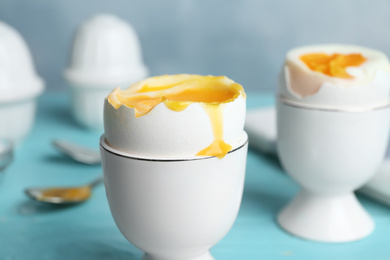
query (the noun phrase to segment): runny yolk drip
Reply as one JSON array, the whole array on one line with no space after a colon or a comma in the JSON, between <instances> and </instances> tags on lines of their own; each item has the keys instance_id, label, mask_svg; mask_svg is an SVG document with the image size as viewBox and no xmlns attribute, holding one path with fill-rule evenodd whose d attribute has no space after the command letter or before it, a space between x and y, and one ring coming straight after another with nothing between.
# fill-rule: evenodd
<instances>
[{"instance_id":1,"label":"runny yolk drip","mask_svg":"<svg viewBox=\"0 0 390 260\"><path fill-rule=\"evenodd\" d=\"M336 54L329 55L322 53L312 53L301 56L300 58L311 70L319 72L332 77L336 77L340 78L349 79L354 78L346 72L346 67L355 67L359 66L364 63L367 59L360 54L347 54L349 55L340 54L334 53Z\"/></svg>"},{"instance_id":2,"label":"runny yolk drip","mask_svg":"<svg viewBox=\"0 0 390 260\"><path fill-rule=\"evenodd\" d=\"M205 104L204 107L211 121L212 125L214 140L211 145L210 145L196 154L198 156L206 156L210 155L215 156L221 159L226 155L226 153L232 149L232 146L224 142L223 137L223 108L222 104L218 105L209 104Z\"/></svg>"},{"instance_id":3,"label":"runny yolk drip","mask_svg":"<svg viewBox=\"0 0 390 260\"><path fill-rule=\"evenodd\" d=\"M212 76L189 75L183 74L181 75L168 75L150 78L135 84L125 90L121 90L117 88L108 96L108 100L117 110L122 104L135 109L135 116L139 117L144 115L151 111L155 106L163 102L169 109L179 112L184 110L192 103L201 103L208 115L210 120L213 132L214 140L209 146L197 153L198 156L215 156L222 159L233 147L223 141L223 109L225 104L234 100L240 95L245 97L245 93L242 86L223 76L218 77Z\"/></svg>"}]
</instances>

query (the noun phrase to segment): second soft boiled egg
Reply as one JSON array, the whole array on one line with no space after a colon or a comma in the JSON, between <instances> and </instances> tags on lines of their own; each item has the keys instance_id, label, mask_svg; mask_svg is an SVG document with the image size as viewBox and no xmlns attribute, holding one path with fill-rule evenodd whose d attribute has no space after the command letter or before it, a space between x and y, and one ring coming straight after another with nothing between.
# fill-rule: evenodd
<instances>
[{"instance_id":1,"label":"second soft boiled egg","mask_svg":"<svg viewBox=\"0 0 390 260\"><path fill-rule=\"evenodd\" d=\"M320 45L306 46L294 49L287 53L285 64L280 77L279 87L279 91L284 98L304 105L335 109L357 110L378 107L389 103L390 83L390 64L388 59L384 53L368 48L351 45Z\"/></svg>"},{"instance_id":2,"label":"second soft boiled egg","mask_svg":"<svg viewBox=\"0 0 390 260\"><path fill-rule=\"evenodd\" d=\"M124 90L117 88L111 92L105 101L104 118L105 137L108 144L115 149L123 152L142 157L165 158L185 158L197 156L214 156L222 158L239 144L244 135L244 126L246 107L246 97L243 87L225 76L206 76L181 74L179 75L167 75L149 78L136 83Z\"/></svg>"}]
</instances>

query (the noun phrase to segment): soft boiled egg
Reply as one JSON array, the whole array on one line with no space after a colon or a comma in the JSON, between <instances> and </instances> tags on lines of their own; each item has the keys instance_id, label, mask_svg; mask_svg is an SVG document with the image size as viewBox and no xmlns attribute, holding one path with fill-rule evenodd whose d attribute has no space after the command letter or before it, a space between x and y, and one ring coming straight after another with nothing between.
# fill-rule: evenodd
<instances>
[{"instance_id":1,"label":"soft boiled egg","mask_svg":"<svg viewBox=\"0 0 390 260\"><path fill-rule=\"evenodd\" d=\"M244 126L246 107L246 95L242 86L223 76L206 76L182 74L180 75L167 75L149 78L131 85L128 89L122 90L118 88L114 89L105 100L104 115L104 125L106 142L115 149L138 156L160 158L184 158L196 156L214 156L222 158L239 144L244 135Z\"/></svg>"},{"instance_id":2,"label":"soft boiled egg","mask_svg":"<svg viewBox=\"0 0 390 260\"><path fill-rule=\"evenodd\" d=\"M382 106L389 103L390 81L390 66L389 61L384 53L368 48L350 45L314 45L312 46L306 46L290 50L287 54L285 64L280 77L279 91L284 98L304 105L335 109L357 110Z\"/></svg>"}]
</instances>

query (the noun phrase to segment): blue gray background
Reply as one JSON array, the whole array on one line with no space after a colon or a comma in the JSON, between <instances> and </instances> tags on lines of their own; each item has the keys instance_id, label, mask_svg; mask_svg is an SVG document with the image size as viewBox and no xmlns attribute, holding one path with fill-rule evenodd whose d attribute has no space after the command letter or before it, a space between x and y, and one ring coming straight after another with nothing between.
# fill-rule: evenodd
<instances>
[{"instance_id":1,"label":"blue gray background","mask_svg":"<svg viewBox=\"0 0 390 260\"><path fill-rule=\"evenodd\" d=\"M0 0L0 19L17 29L24 37L31 49L38 73L45 79L48 91L64 90L66 86L61 74L68 62L73 36L79 25L96 13L110 13L115 14L131 23L138 33L142 45L144 59L152 75L186 73L225 75L242 84L247 91L266 92L274 92L277 76L287 50L300 45L324 43L345 43L356 44L378 49L390 56L390 0L330 0L324 1L302 0L152 0L145 1L124 0Z\"/></svg>"}]
</instances>

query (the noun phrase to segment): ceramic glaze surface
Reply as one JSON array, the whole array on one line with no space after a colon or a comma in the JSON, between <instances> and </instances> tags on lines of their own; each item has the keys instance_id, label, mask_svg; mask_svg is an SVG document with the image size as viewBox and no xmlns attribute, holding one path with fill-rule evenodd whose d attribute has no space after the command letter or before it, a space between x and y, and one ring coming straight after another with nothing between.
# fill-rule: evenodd
<instances>
[{"instance_id":1,"label":"ceramic glaze surface","mask_svg":"<svg viewBox=\"0 0 390 260\"><path fill-rule=\"evenodd\" d=\"M137 34L130 24L119 18L113 15L107 14L99 14L94 16L81 25L75 37L74 41L69 65L64 72L64 77L70 87L72 102L72 112L73 116L79 124L89 129L93 129L101 131L103 128L103 111L104 99L112 89L119 86L126 87L137 81L142 79L147 76L148 70L143 62L141 48L139 43Z\"/></svg>"},{"instance_id":2,"label":"ceramic glaze surface","mask_svg":"<svg viewBox=\"0 0 390 260\"><path fill-rule=\"evenodd\" d=\"M277 217L277 220L283 229L294 235L304 238L321 242L334 243L354 241L365 238L373 232L375 224L371 217L361 205L353 193L337 196L325 196L303 191L301 191L294 199L294 200L283 209Z\"/></svg>"},{"instance_id":3,"label":"ceramic glaze surface","mask_svg":"<svg viewBox=\"0 0 390 260\"><path fill-rule=\"evenodd\" d=\"M29 49L25 41L19 32L4 22L0 21L0 120L0 136L9 140L18 145L28 135L32 127L35 115L35 99L44 91L44 81L36 74L31 54Z\"/></svg>"},{"instance_id":4,"label":"ceramic glaze surface","mask_svg":"<svg viewBox=\"0 0 390 260\"><path fill-rule=\"evenodd\" d=\"M33 125L35 116L36 106L36 101L31 99L18 102L0 103L0 116L1 120L0 133L0 137L8 139L12 141L16 145L20 144L24 138L28 135Z\"/></svg>"},{"instance_id":5,"label":"ceramic glaze surface","mask_svg":"<svg viewBox=\"0 0 390 260\"><path fill-rule=\"evenodd\" d=\"M0 98L0 102L16 102L22 100L34 98L41 94L44 88L44 81L36 74L31 54L29 49L25 41L19 32L4 22L0 21Z\"/></svg>"},{"instance_id":6,"label":"ceramic glaze surface","mask_svg":"<svg viewBox=\"0 0 390 260\"><path fill-rule=\"evenodd\" d=\"M73 116L80 125L90 129L98 130L103 131L103 116L104 100L111 90L111 87L105 88L87 88L77 85L71 85L71 90L72 112Z\"/></svg>"},{"instance_id":7,"label":"ceramic glaze surface","mask_svg":"<svg viewBox=\"0 0 390 260\"><path fill-rule=\"evenodd\" d=\"M6 169L12 161L13 157L13 147L11 141L5 139L1 139L0 137L0 183L1 183L4 176L4 173Z\"/></svg>"},{"instance_id":8,"label":"ceramic glaze surface","mask_svg":"<svg viewBox=\"0 0 390 260\"><path fill-rule=\"evenodd\" d=\"M73 46L70 64L64 73L65 78L70 82L83 85L92 85L96 87L107 85L123 84L141 79L147 75L148 71L142 60L142 53L137 34L130 24L114 15L106 14L99 14L94 16L81 25L76 35Z\"/></svg>"},{"instance_id":9,"label":"ceramic glaze surface","mask_svg":"<svg viewBox=\"0 0 390 260\"><path fill-rule=\"evenodd\" d=\"M354 112L348 113L299 108L278 103L278 151L283 164L293 178L302 184L306 189L327 194L337 194L354 190L370 179L382 161L387 147L389 127L390 108L386 108L364 112Z\"/></svg>"},{"instance_id":10,"label":"ceramic glaze surface","mask_svg":"<svg viewBox=\"0 0 390 260\"><path fill-rule=\"evenodd\" d=\"M106 190L111 211L117 225L125 237L132 243L148 253L144 259L213 259L207 251L227 234L232 226L238 213L241 201L244 183L247 148L247 135L244 134L240 145L221 159L215 157L197 158L181 158L169 160L163 160L156 158L147 158L136 156L116 150L107 145L104 135L101 139L101 151Z\"/></svg>"},{"instance_id":11,"label":"ceramic glaze surface","mask_svg":"<svg viewBox=\"0 0 390 260\"><path fill-rule=\"evenodd\" d=\"M390 110L389 106L372 110L357 112L342 112L292 106L284 103L280 98L277 105L277 122L278 136L277 145L278 153L284 168L287 172L302 188L302 193L289 205L281 212L278 219L280 224L291 233L310 239L329 242L342 242L360 239L372 232L373 222L354 197L353 191L373 177L384 157L388 141Z\"/></svg>"}]
</instances>

